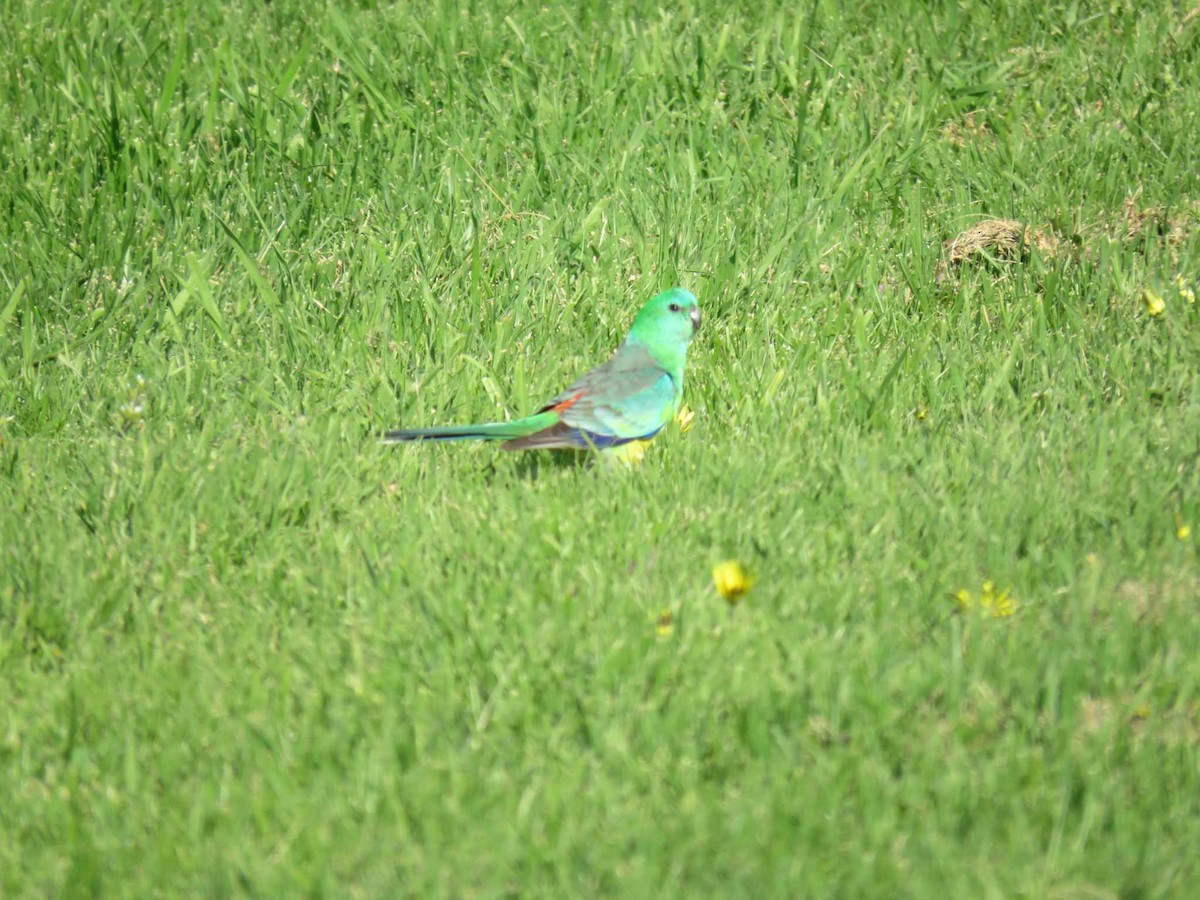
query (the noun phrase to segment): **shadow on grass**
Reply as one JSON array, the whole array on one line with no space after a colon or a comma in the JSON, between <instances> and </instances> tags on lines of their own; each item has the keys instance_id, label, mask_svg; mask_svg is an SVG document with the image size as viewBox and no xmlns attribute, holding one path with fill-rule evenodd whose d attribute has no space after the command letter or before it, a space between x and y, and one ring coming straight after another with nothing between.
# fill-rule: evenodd
<instances>
[{"instance_id":1,"label":"shadow on grass","mask_svg":"<svg viewBox=\"0 0 1200 900\"><path fill-rule=\"evenodd\" d=\"M588 468L594 465L586 451L564 450L523 452L516 462L515 473L518 478L531 481L537 480L542 474L563 470ZM489 471L489 475L494 475L496 470L494 464Z\"/></svg>"}]
</instances>

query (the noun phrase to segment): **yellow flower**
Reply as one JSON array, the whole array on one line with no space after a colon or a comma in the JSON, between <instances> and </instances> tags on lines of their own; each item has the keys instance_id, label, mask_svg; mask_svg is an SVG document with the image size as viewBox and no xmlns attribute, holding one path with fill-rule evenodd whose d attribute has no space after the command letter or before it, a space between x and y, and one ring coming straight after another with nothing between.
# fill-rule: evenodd
<instances>
[{"instance_id":1,"label":"yellow flower","mask_svg":"<svg viewBox=\"0 0 1200 900\"><path fill-rule=\"evenodd\" d=\"M719 594L732 606L737 605L745 594L750 590L754 583L752 578L740 563L731 560L722 562L713 568L712 577L714 586Z\"/></svg>"},{"instance_id":2,"label":"yellow flower","mask_svg":"<svg viewBox=\"0 0 1200 900\"><path fill-rule=\"evenodd\" d=\"M664 609L655 619L656 631L659 636L663 638L669 637L674 632L674 618L671 609Z\"/></svg>"},{"instance_id":3,"label":"yellow flower","mask_svg":"<svg viewBox=\"0 0 1200 900\"><path fill-rule=\"evenodd\" d=\"M1152 317L1156 317L1160 316L1165 312L1166 306L1164 299L1152 288L1147 287L1143 290L1142 299L1148 314Z\"/></svg>"},{"instance_id":4,"label":"yellow flower","mask_svg":"<svg viewBox=\"0 0 1200 900\"><path fill-rule=\"evenodd\" d=\"M985 594L982 600L982 607L995 618L1000 618L1013 616L1016 610L1016 601L1006 589L1001 591Z\"/></svg>"},{"instance_id":5,"label":"yellow flower","mask_svg":"<svg viewBox=\"0 0 1200 900\"><path fill-rule=\"evenodd\" d=\"M1196 296L1195 292L1186 282L1183 275L1179 273L1174 280L1173 283L1177 289L1179 297L1190 304L1195 304L1196 300Z\"/></svg>"},{"instance_id":6,"label":"yellow flower","mask_svg":"<svg viewBox=\"0 0 1200 900\"><path fill-rule=\"evenodd\" d=\"M983 583L979 594L974 594L966 589L960 589L951 596L962 612L974 610L984 615L989 615L994 618L1003 618L1012 616L1016 613L1017 603L1016 598L1006 589L998 589L993 581L988 580Z\"/></svg>"},{"instance_id":7,"label":"yellow flower","mask_svg":"<svg viewBox=\"0 0 1200 900\"><path fill-rule=\"evenodd\" d=\"M679 426L681 433L685 433L690 430L696 417L694 412L688 406L681 406L677 413L675 419Z\"/></svg>"},{"instance_id":8,"label":"yellow flower","mask_svg":"<svg viewBox=\"0 0 1200 900\"><path fill-rule=\"evenodd\" d=\"M1185 523L1180 523L1177 528L1175 533L1178 540L1184 541L1188 539L1192 533L1189 525Z\"/></svg>"}]
</instances>

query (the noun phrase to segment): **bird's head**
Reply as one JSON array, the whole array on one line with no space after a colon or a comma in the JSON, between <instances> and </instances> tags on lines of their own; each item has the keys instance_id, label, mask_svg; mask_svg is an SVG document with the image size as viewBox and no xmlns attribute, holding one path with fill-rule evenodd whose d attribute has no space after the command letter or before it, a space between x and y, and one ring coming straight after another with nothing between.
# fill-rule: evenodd
<instances>
[{"instance_id":1,"label":"bird's head","mask_svg":"<svg viewBox=\"0 0 1200 900\"><path fill-rule=\"evenodd\" d=\"M648 343L670 343L686 346L700 328L701 315L697 299L690 291L676 287L658 294L645 304L635 318L630 335Z\"/></svg>"}]
</instances>

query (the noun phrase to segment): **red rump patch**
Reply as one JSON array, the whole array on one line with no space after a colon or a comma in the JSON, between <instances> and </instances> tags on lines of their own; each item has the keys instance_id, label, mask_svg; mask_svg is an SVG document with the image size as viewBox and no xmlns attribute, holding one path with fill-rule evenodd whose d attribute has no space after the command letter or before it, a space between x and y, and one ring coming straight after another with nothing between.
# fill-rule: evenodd
<instances>
[{"instance_id":1,"label":"red rump patch","mask_svg":"<svg viewBox=\"0 0 1200 900\"><path fill-rule=\"evenodd\" d=\"M584 396L586 392L581 390L555 405L548 407L548 411L562 412L568 409L575 404Z\"/></svg>"}]
</instances>

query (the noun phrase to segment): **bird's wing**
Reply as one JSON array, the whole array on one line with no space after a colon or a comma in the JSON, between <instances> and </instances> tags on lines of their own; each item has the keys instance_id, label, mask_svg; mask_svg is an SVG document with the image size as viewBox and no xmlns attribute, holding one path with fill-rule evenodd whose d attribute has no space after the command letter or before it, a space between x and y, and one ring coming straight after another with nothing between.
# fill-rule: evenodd
<instances>
[{"instance_id":1,"label":"bird's wing","mask_svg":"<svg viewBox=\"0 0 1200 900\"><path fill-rule=\"evenodd\" d=\"M555 425L531 435L507 442L505 449L529 449L541 447L568 447L600 449L654 436L671 415L677 396L676 385L670 375L656 364L645 348L623 346L613 358L589 372L548 403L540 412L555 412L561 419Z\"/></svg>"}]
</instances>

